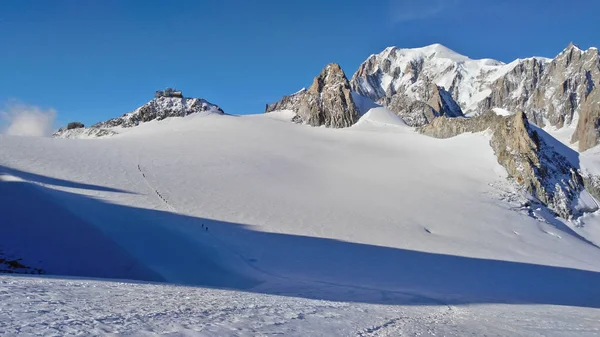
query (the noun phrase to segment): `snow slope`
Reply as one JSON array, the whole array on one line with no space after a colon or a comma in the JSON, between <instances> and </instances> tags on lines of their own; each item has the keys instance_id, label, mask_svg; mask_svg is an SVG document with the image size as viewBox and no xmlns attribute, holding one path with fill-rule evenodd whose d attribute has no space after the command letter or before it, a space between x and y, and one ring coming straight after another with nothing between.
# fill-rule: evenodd
<instances>
[{"instance_id":1,"label":"snow slope","mask_svg":"<svg viewBox=\"0 0 600 337\"><path fill-rule=\"evenodd\" d=\"M534 306L510 306L499 304L455 307L439 305L379 305L318 300L189 287L70 279L48 279L0 276L0 299L2 306L0 313L0 333L4 336L39 335L96 335L155 336L255 336L259 335L306 336L462 336L469 334L479 336L598 336L598 309L538 305Z\"/></svg>"},{"instance_id":2,"label":"snow slope","mask_svg":"<svg viewBox=\"0 0 600 337\"><path fill-rule=\"evenodd\" d=\"M51 274L170 282L206 288L225 288L239 291L229 295L213 290L189 289L191 293L205 291L217 297L202 305L208 312L184 314L172 309L155 322L149 312L129 328L154 323L169 331L184 331L187 324L206 324L194 319L222 314L225 321L234 321L237 311L222 303L237 298L243 311L250 316L239 324L250 330L264 302L273 301L264 310L278 306L314 308L319 300L363 303L351 309L332 309L332 315L343 315L342 326L386 325L375 317L395 318L387 310L407 311L417 316L424 312L417 305L432 305L442 312L447 305L473 310L472 315L495 318L494 309L509 316L514 304L540 305L555 317L566 317L557 324L582 324L584 331L598 331L598 322L583 320L597 312L600 302L600 250L563 227L535 219L515 208L513 187L505 182L506 172L496 161L485 134L467 134L443 141L419 135L382 109L371 109L356 127L345 129L314 128L283 122L269 114L252 116L198 115L147 122L114 137L94 140L54 139L0 136L0 171L5 177L0 183L0 214L5 234L0 240L3 251L23 258L22 262ZM54 309L53 298L71 298L74 294L67 281L3 278L4 299L17 309L22 303L17 294L34 292L36 281L48 296L39 300ZM116 291L107 300L86 291L91 308L106 300L119 310L120 296L134 286L83 282L87 286ZM128 326L128 314L101 307L102 314L85 324L102 324L107 330ZM169 306L185 305L188 290L140 286L140 291L162 299L162 292L176 292ZM12 329L31 321L25 312L2 319ZM320 326L307 319L298 322L291 335ZM230 332L234 335L267 333L271 329L259 324L253 332ZM74 314L80 304L62 299L64 309ZM70 321L49 315L44 325L52 320L66 329ZM453 332L459 334L485 328L467 325ZM375 313L359 324L353 323L366 312ZM383 335L384 330L377 330L355 335ZM503 334L500 321L494 321L496 334ZM347 335L348 330L334 328L334 334ZM574 311L578 321L566 321ZM284 317L287 310L269 317ZM392 307L370 308L381 303ZM71 240L61 234L72 232ZM484 310L474 304L485 304Z\"/></svg>"},{"instance_id":3,"label":"snow slope","mask_svg":"<svg viewBox=\"0 0 600 337\"><path fill-rule=\"evenodd\" d=\"M359 120L352 128L363 128L368 125L372 125L378 127L403 127L408 128L405 122L397 115L387 109L383 107L376 107L368 110Z\"/></svg>"}]
</instances>

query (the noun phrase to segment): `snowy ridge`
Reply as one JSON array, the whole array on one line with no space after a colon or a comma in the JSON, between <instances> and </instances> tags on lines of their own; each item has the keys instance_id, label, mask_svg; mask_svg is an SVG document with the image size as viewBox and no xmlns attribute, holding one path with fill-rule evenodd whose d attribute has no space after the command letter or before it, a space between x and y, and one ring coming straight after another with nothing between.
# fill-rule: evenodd
<instances>
[{"instance_id":1,"label":"snowy ridge","mask_svg":"<svg viewBox=\"0 0 600 337\"><path fill-rule=\"evenodd\" d=\"M494 108L526 112L532 123L545 128L546 122L554 127L561 128L565 127L572 131L568 143L578 143L579 151L584 151L600 143L600 138L597 128L597 106L600 102L600 93L595 88L600 80L600 55L597 49L591 48L585 51L571 44L554 58L534 57L518 59L508 64L489 59L473 60L438 44L425 47L411 49L387 48L379 54L371 55L359 68L352 78L351 84L354 90L389 108L393 112L400 115L410 126L421 126L432 121L432 113L428 112L425 104L431 107L435 116L446 115L450 116L457 115L458 110L451 107L458 105L462 110L460 115L473 116L485 113ZM439 94L443 96L444 105L440 107L436 101Z\"/></svg>"},{"instance_id":2,"label":"snowy ridge","mask_svg":"<svg viewBox=\"0 0 600 337\"><path fill-rule=\"evenodd\" d=\"M81 128L73 129L61 128L52 136L55 138L74 138L85 139L109 137L125 131L129 128L134 127L146 122L155 121L160 121L172 117L184 117L193 114L197 114L208 115L212 114L223 115L223 110L218 106L200 98L171 97L157 97L131 112L127 113L120 117L110 119L106 121L97 123L88 128Z\"/></svg>"},{"instance_id":3,"label":"snowy ridge","mask_svg":"<svg viewBox=\"0 0 600 337\"><path fill-rule=\"evenodd\" d=\"M407 127L406 123L398 116L384 107L377 107L369 110L365 113L353 127L354 128L359 128L366 125L384 126L401 127Z\"/></svg>"},{"instance_id":4,"label":"snowy ridge","mask_svg":"<svg viewBox=\"0 0 600 337\"><path fill-rule=\"evenodd\" d=\"M491 93L490 87L493 82L505 75L518 65L533 59L543 63L550 63L552 59L540 57L518 59L508 64L492 59L484 59L474 60L439 44L435 44L421 48L401 49L394 47L389 47L379 54L371 55L353 76L352 81L353 88L358 92L377 101L396 92L414 92L413 87L419 85L419 78L424 77L431 80L437 85L450 92L453 98L461 107L465 114L471 114L477 111L479 103ZM421 99L418 95L412 98Z\"/></svg>"},{"instance_id":5,"label":"snowy ridge","mask_svg":"<svg viewBox=\"0 0 600 337\"><path fill-rule=\"evenodd\" d=\"M101 128L121 126L122 127L130 127L139 125L139 123L147 122L153 120L161 120L170 117L184 117L191 114L203 112L205 113L224 114L223 110L217 106L203 99L197 98L159 97L154 99L133 111L118 118L111 119L105 122L96 123L93 127Z\"/></svg>"},{"instance_id":6,"label":"snowy ridge","mask_svg":"<svg viewBox=\"0 0 600 337\"><path fill-rule=\"evenodd\" d=\"M451 92L454 98L466 112L474 109L478 99L485 98L486 85L490 84L494 77L499 77L510 69L502 62L490 59L473 60L439 44L435 44L423 48L401 49L394 47L389 47L379 54L370 56L354 75L352 79L353 88L361 94L378 101L383 97L401 91L411 95L414 86L418 84L419 78L429 78L437 85ZM423 98L415 96L415 100Z\"/></svg>"}]
</instances>

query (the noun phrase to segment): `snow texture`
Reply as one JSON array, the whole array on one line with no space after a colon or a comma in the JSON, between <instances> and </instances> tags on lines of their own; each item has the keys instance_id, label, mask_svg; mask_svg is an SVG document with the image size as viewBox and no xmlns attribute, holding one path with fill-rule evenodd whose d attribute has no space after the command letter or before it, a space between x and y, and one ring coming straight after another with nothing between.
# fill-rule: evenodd
<instances>
[{"instance_id":1,"label":"snow texture","mask_svg":"<svg viewBox=\"0 0 600 337\"><path fill-rule=\"evenodd\" d=\"M464 134L445 141L420 135L383 107L368 111L354 127L343 129L315 128L280 121L283 113L236 117L218 114L195 114L184 117L150 121L110 138L89 140L0 136L0 208L2 253L28 267L42 269L45 275L32 278L8 276L0 278L0 335L124 334L129 335L160 334L212 336L247 336L277 334L289 336L508 335L595 335L600 328L597 318L600 305L600 249L580 234L598 235L599 221L590 216L580 232L549 217L542 208L522 210L517 190L506 182L506 172L497 162L486 134ZM152 283L94 281L89 278L143 281Z\"/></svg>"}]
</instances>

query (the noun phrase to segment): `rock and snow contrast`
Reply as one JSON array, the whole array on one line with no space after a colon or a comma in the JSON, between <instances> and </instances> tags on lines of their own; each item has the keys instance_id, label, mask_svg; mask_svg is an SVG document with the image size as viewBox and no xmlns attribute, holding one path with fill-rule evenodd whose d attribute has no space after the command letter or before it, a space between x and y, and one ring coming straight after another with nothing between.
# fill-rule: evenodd
<instances>
[{"instance_id":1,"label":"rock and snow contrast","mask_svg":"<svg viewBox=\"0 0 600 337\"><path fill-rule=\"evenodd\" d=\"M598 116L594 48L584 52L571 46L554 60L535 58L507 64L491 60L471 60L439 45L416 49L391 48L369 58L349 82L337 63L326 66L310 87L267 106L267 113L232 117L205 100L161 95L129 114L88 127L73 122L50 138L0 136L0 271L11 273L0 277L0 335L60 335L77 334L237 336L275 335L296 336L468 336L594 336L600 332L600 147L592 145ZM569 141L576 135L581 149L583 137L589 150L578 153ZM546 102L536 92L543 83Z\"/></svg>"},{"instance_id":2,"label":"rock and snow contrast","mask_svg":"<svg viewBox=\"0 0 600 337\"><path fill-rule=\"evenodd\" d=\"M339 64L328 64L314 80L313 84L307 89L303 89L289 96L285 97L280 101L267 106L265 112L284 110L290 110L295 112L294 121L307 124L313 126L323 126L337 128L349 127L357 121L360 113L354 101L354 97L350 87L350 84Z\"/></svg>"},{"instance_id":3,"label":"rock and snow contrast","mask_svg":"<svg viewBox=\"0 0 600 337\"><path fill-rule=\"evenodd\" d=\"M488 111L493 108L500 108L510 111L524 111L531 121L541 127L548 126L571 129L572 143L578 142L579 149L583 151L595 146L599 140L598 119L600 112L600 96L598 86L600 79L600 53L595 47L584 51L572 44L553 59L537 57L516 60L508 64L489 59L473 60L436 43L427 47L411 49L387 48L382 53L370 56L359 68L352 78L351 83L353 90L382 104L401 116L412 126L421 126L431 121L432 116L444 115L451 117L462 114L472 115Z\"/></svg>"},{"instance_id":4,"label":"rock and snow contrast","mask_svg":"<svg viewBox=\"0 0 600 337\"><path fill-rule=\"evenodd\" d=\"M157 120L159 121L169 117L184 117L193 114L224 114L223 110L217 106L203 99L197 98L188 98L176 96L171 97L159 96L131 112L118 117L94 124L91 128L86 128L82 125L77 127L66 127L60 129L52 136L56 138L96 138L112 136L118 133L121 129L137 126L141 123Z\"/></svg>"}]
</instances>

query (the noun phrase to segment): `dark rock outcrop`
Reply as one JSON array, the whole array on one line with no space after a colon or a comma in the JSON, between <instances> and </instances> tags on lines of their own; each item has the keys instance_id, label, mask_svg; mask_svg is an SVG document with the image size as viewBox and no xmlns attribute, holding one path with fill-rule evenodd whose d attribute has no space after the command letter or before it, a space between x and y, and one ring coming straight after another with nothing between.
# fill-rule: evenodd
<instances>
[{"instance_id":1,"label":"dark rock outcrop","mask_svg":"<svg viewBox=\"0 0 600 337\"><path fill-rule=\"evenodd\" d=\"M83 128L86 126L82 123L78 122L69 122L67 126L67 130L70 130L79 128Z\"/></svg>"},{"instance_id":2,"label":"dark rock outcrop","mask_svg":"<svg viewBox=\"0 0 600 337\"><path fill-rule=\"evenodd\" d=\"M278 102L268 105L265 112L269 112L279 110L290 110L296 113L293 121L306 124L313 126L323 126L335 128L349 127L358 121L359 116L359 112L354 102L349 82L339 64L328 64L314 80L312 85L308 89L299 91L298 93L285 97Z\"/></svg>"},{"instance_id":3,"label":"dark rock outcrop","mask_svg":"<svg viewBox=\"0 0 600 337\"><path fill-rule=\"evenodd\" d=\"M415 99L403 92L398 92L389 98L385 97L379 101L393 112L399 116L410 126L418 127L429 123L436 117L442 116L455 117L463 116L461 109L447 92L430 81L426 86L418 87L418 96L421 99Z\"/></svg>"}]
</instances>

